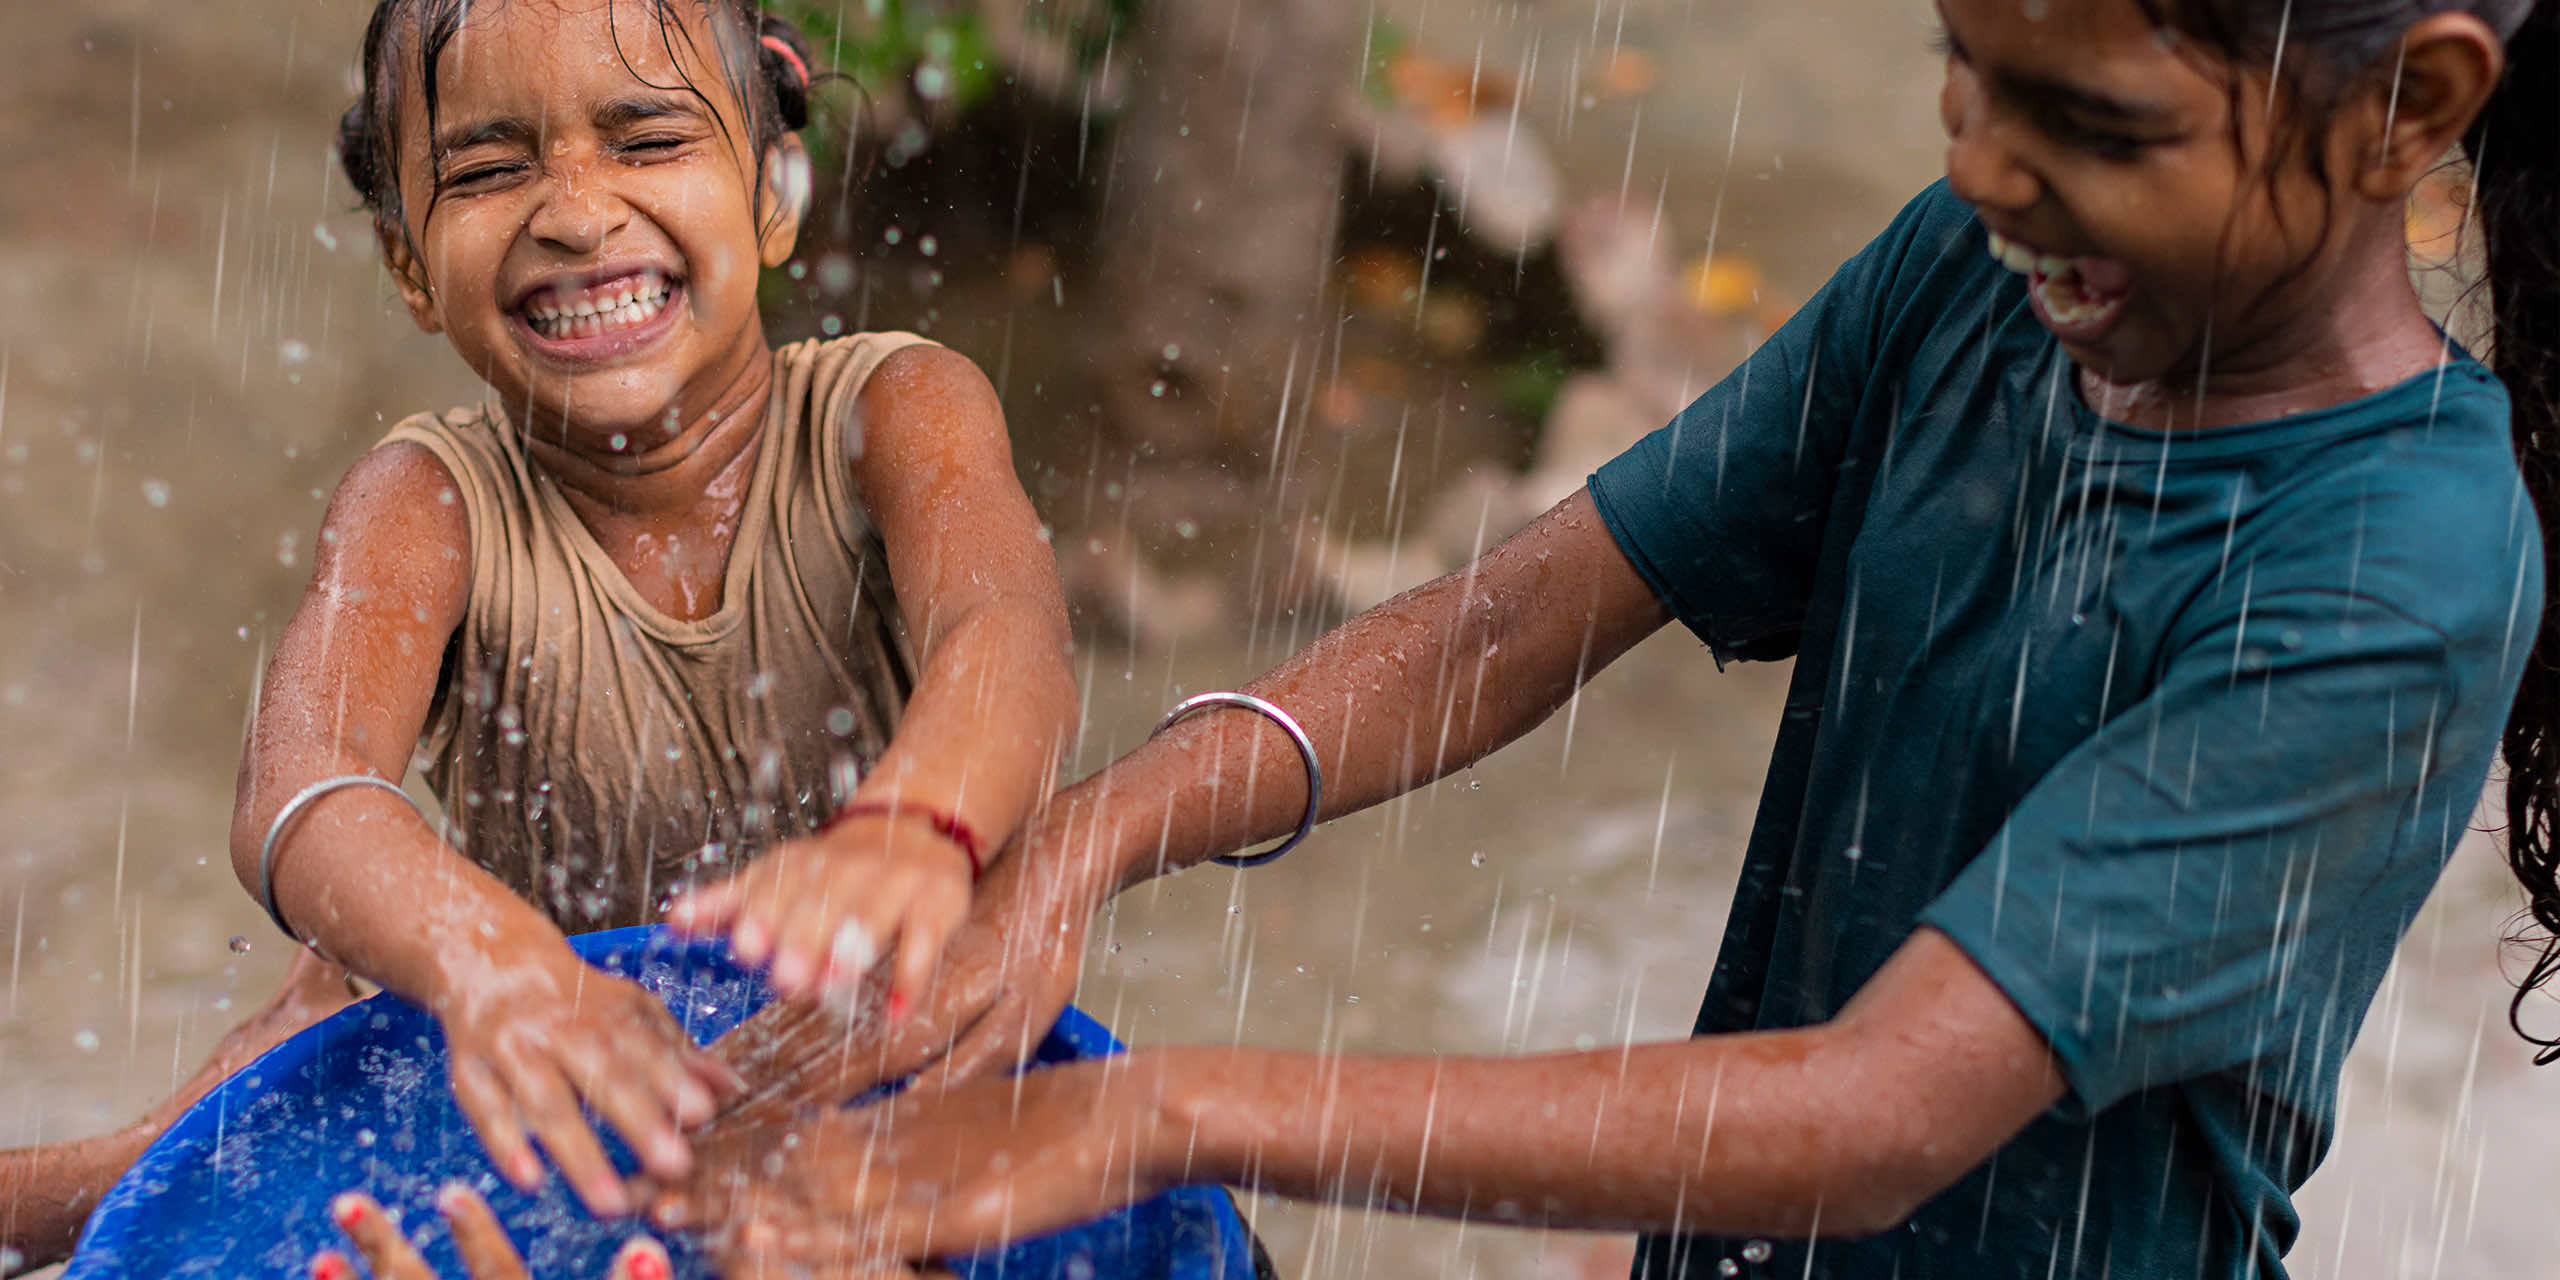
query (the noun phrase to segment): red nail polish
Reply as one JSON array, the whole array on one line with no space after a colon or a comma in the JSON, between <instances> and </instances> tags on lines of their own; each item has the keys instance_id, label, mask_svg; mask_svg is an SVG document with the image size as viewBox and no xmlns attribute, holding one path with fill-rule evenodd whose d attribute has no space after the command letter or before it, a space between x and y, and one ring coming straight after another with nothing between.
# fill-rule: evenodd
<instances>
[{"instance_id":1,"label":"red nail polish","mask_svg":"<svg viewBox=\"0 0 2560 1280\"><path fill-rule=\"evenodd\" d=\"M310 1265L310 1273L314 1280L350 1280L350 1268L344 1260L334 1253L324 1253L314 1259Z\"/></svg>"},{"instance_id":2,"label":"red nail polish","mask_svg":"<svg viewBox=\"0 0 2560 1280\"><path fill-rule=\"evenodd\" d=\"M352 1196L341 1196L330 1206L333 1219L343 1230L351 1230L365 1218L367 1207L364 1202Z\"/></svg>"},{"instance_id":3,"label":"red nail polish","mask_svg":"<svg viewBox=\"0 0 2560 1280\"><path fill-rule=\"evenodd\" d=\"M633 1280L667 1280L668 1272L665 1262L653 1251L642 1250L630 1260L628 1271Z\"/></svg>"},{"instance_id":4,"label":"red nail polish","mask_svg":"<svg viewBox=\"0 0 2560 1280\"><path fill-rule=\"evenodd\" d=\"M893 991L887 995L885 1005L887 1016L893 1022L903 1020L908 1010L908 1002L903 994Z\"/></svg>"}]
</instances>

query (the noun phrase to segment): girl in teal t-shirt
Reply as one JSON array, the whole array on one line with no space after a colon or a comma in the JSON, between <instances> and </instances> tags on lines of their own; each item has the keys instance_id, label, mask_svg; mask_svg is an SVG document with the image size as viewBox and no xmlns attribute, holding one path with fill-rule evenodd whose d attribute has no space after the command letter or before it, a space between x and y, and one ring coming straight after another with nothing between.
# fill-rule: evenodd
<instances>
[{"instance_id":1,"label":"girl in teal t-shirt","mask_svg":"<svg viewBox=\"0 0 2560 1280\"><path fill-rule=\"evenodd\" d=\"M1007 1081L916 1089L893 1105L714 1137L676 1214L723 1226L740 1263L939 1255L1062 1224L1186 1179L1472 1218L1645 1231L1644 1275L2276 1277L2298 1225L2289 1199L2326 1149L2343 1057L2400 935L2462 831L2502 740L2511 769L2512 854L2540 924L2560 928L2551 836L2560 783L2560 649L2542 605L2548 504L2560 498L2560 10L2505 0L1944 0L1948 173L1729 379L1478 564L1355 619L1247 688L1297 718L1322 768L1324 813L1351 811L1463 766L1545 718L1585 676L1674 618L1725 658L1794 657L1794 686L1696 1037L1515 1058L1364 1058L1228 1047L1155 1049ZM992 879L904 1050L912 1061L954 1035L946 1080L1015 1054L1071 986L1093 901L1137 879L1292 829L1308 799L1294 740L1258 719L1195 715L1063 796ZM2473 158L2498 326L2490 374L2428 322L2408 275L2402 211L2410 189L2458 145Z\"/></svg>"}]
</instances>

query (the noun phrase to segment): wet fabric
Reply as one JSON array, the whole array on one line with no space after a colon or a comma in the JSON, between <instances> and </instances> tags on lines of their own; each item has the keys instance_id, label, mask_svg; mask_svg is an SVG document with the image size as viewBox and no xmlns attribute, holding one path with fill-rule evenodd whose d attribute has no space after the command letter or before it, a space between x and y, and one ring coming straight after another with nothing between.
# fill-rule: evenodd
<instances>
[{"instance_id":1,"label":"wet fabric","mask_svg":"<svg viewBox=\"0 0 2560 1280\"><path fill-rule=\"evenodd\" d=\"M1941 929L1977 961L2051 1043L2070 1095L1898 1229L1868 1240L1770 1244L1701 1237L1647 1239L1639 1276L2278 1277L2299 1222L2289 1198L2327 1150L2341 1062L2404 931L2472 815L2540 612L2539 534L2510 455L2504 390L2470 358L2347 404L2271 421L2172 437L2103 421L2078 398L2069 360L2030 314L2023 280L1989 259L1979 222L1941 183L1924 194L1744 366L1591 480L1605 524L1656 591L1718 658L1797 658L1754 834L1696 1029L1700 1034L1812 1024L1830 1018L1920 925Z\"/></svg>"},{"instance_id":2,"label":"wet fabric","mask_svg":"<svg viewBox=\"0 0 2560 1280\"><path fill-rule=\"evenodd\" d=\"M424 446L443 461L470 521L472 566L469 601L414 761L446 808L455 845L573 933L645 922L668 889L824 822L884 748L912 686L911 656L879 535L852 489L850 461L859 445L857 393L882 360L923 338L876 332L789 346L774 352L773 390L716 612L699 620L676 619L646 602L597 543L553 480L531 463L501 407L486 405L406 419L384 438Z\"/></svg>"}]
</instances>

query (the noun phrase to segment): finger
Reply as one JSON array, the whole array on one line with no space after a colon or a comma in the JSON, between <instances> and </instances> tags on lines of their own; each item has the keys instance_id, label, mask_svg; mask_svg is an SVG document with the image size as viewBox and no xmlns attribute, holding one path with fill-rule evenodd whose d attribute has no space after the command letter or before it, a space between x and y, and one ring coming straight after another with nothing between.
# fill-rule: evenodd
<instances>
[{"instance_id":1,"label":"finger","mask_svg":"<svg viewBox=\"0 0 2560 1280\"><path fill-rule=\"evenodd\" d=\"M347 1258L342 1254L332 1250L326 1250L314 1256L309 1266L310 1280L358 1280L355 1270Z\"/></svg>"},{"instance_id":2,"label":"finger","mask_svg":"<svg viewBox=\"0 0 2560 1280\"><path fill-rule=\"evenodd\" d=\"M1037 1043L1027 1029L1034 1020L1028 1014L1028 1006L1013 997L1002 998L954 1040L940 1059L921 1071L911 1088L941 1090L977 1077L1006 1070L1028 1058Z\"/></svg>"},{"instance_id":3,"label":"finger","mask_svg":"<svg viewBox=\"0 0 2560 1280\"><path fill-rule=\"evenodd\" d=\"M456 1059L451 1073L456 1102L480 1138L494 1167L517 1189L528 1193L540 1188L544 1175L542 1162L535 1153L518 1114L514 1098L497 1077L494 1069L477 1057Z\"/></svg>"},{"instance_id":4,"label":"finger","mask_svg":"<svg viewBox=\"0 0 2560 1280\"><path fill-rule=\"evenodd\" d=\"M723 1102L742 1095L748 1091L750 1083L744 1074L706 1046L688 1046L681 1058L682 1065L693 1078L711 1091L716 1101Z\"/></svg>"},{"instance_id":5,"label":"finger","mask_svg":"<svg viewBox=\"0 0 2560 1280\"><path fill-rule=\"evenodd\" d=\"M825 996L831 1006L850 1015L859 1008L863 982L879 962L881 934L862 918L848 917L836 925L827 948Z\"/></svg>"},{"instance_id":6,"label":"finger","mask_svg":"<svg viewBox=\"0 0 2560 1280\"><path fill-rule=\"evenodd\" d=\"M609 1272L609 1280L670 1280L671 1264L663 1246L651 1236L641 1235L629 1240L616 1255Z\"/></svg>"},{"instance_id":7,"label":"finger","mask_svg":"<svg viewBox=\"0 0 2560 1280\"><path fill-rule=\"evenodd\" d=\"M892 1009L902 1004L912 1008L922 1001L937 969L948 938L965 917L966 894L927 892L911 907L901 929L892 988Z\"/></svg>"},{"instance_id":8,"label":"finger","mask_svg":"<svg viewBox=\"0 0 2560 1280\"><path fill-rule=\"evenodd\" d=\"M330 1216L343 1233L359 1248L376 1280L437 1280L434 1274L398 1227L376 1201L361 1193L344 1193L331 1202Z\"/></svg>"},{"instance_id":9,"label":"finger","mask_svg":"<svg viewBox=\"0 0 2560 1280\"><path fill-rule=\"evenodd\" d=\"M481 1196L466 1184L451 1181L438 1190L437 1205L446 1220L470 1280L529 1280L527 1269L516 1249Z\"/></svg>"},{"instance_id":10,"label":"finger","mask_svg":"<svg viewBox=\"0 0 2560 1280\"><path fill-rule=\"evenodd\" d=\"M768 978L777 992L790 997L806 997L814 992L828 957L833 916L830 888L815 900L783 905L776 918Z\"/></svg>"},{"instance_id":11,"label":"finger","mask_svg":"<svg viewBox=\"0 0 2560 1280\"><path fill-rule=\"evenodd\" d=\"M687 1177L692 1167L690 1145L684 1138L676 1099L664 1095L654 1086L653 1072L635 1072L628 1064L657 1048L632 1046L629 1051L611 1056L580 1054L571 1083L604 1124L622 1137L648 1173L665 1181ZM701 1091L699 1086L673 1065L686 1090ZM701 1109L706 1118L710 1110L708 1095L700 1097ZM589 1131L582 1121L580 1131Z\"/></svg>"},{"instance_id":12,"label":"finger","mask_svg":"<svg viewBox=\"0 0 2560 1280\"><path fill-rule=\"evenodd\" d=\"M680 933L691 935L705 935L717 932L734 921L741 899L739 880L733 879L689 889L678 895L665 914L666 922Z\"/></svg>"},{"instance_id":13,"label":"finger","mask_svg":"<svg viewBox=\"0 0 2560 1280\"><path fill-rule=\"evenodd\" d=\"M518 1080L518 1097L525 1124L591 1214L601 1217L618 1217L629 1213L628 1197L594 1133L577 1105L575 1093L556 1068L545 1062L527 1067ZM624 1136L638 1147L641 1142L625 1129Z\"/></svg>"}]
</instances>

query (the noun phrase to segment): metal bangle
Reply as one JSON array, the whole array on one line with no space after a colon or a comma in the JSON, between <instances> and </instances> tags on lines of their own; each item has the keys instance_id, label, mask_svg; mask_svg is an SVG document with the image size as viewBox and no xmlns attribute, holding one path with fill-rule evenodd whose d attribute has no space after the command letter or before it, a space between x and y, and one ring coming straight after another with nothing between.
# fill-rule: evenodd
<instances>
[{"instance_id":1,"label":"metal bangle","mask_svg":"<svg viewBox=\"0 0 2560 1280\"><path fill-rule=\"evenodd\" d=\"M367 774L345 774L320 779L299 790L281 807L272 821L261 848L259 859L259 887L261 904L278 930L299 942L303 940L282 916L276 901L274 878L276 856L280 839L287 826L313 803L332 792L352 787L367 786L388 790L415 806L416 802L397 784L378 776Z\"/></svg>"},{"instance_id":2,"label":"metal bangle","mask_svg":"<svg viewBox=\"0 0 2560 1280\"><path fill-rule=\"evenodd\" d=\"M1251 854L1212 857L1207 860L1231 867L1249 868L1272 861L1302 842L1317 824L1321 807L1322 779L1315 749L1307 733L1292 716L1274 703L1252 695L1231 691L1213 691L1195 695L1180 702L1161 719L1149 735L1151 739L1198 710L1224 706L1251 710L1275 723L1290 737L1299 754L1307 775L1308 799L1296 831L1272 848Z\"/></svg>"}]
</instances>

